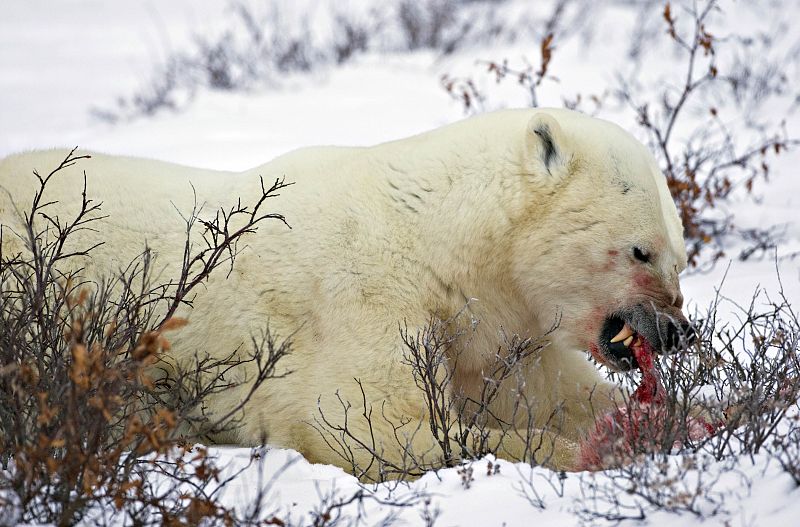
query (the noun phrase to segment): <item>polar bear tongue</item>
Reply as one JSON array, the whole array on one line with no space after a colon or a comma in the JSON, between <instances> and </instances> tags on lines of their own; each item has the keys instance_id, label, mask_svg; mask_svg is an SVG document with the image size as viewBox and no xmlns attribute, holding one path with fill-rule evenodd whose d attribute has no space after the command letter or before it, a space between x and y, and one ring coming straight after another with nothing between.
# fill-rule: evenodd
<instances>
[{"instance_id":1,"label":"polar bear tongue","mask_svg":"<svg viewBox=\"0 0 800 527\"><path fill-rule=\"evenodd\" d=\"M664 402L665 398L665 391L658 372L655 367L653 356L654 356L652 347L647 340L640 336L631 344L635 357L642 375L642 379L641 383L632 396L634 400L643 403L650 403L659 404Z\"/></svg>"}]
</instances>

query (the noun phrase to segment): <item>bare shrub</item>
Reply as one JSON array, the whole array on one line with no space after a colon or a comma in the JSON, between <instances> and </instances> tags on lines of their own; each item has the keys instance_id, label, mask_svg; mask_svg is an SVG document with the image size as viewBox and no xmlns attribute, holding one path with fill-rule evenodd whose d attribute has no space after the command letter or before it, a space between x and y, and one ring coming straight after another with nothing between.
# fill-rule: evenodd
<instances>
[{"instance_id":1,"label":"bare shrub","mask_svg":"<svg viewBox=\"0 0 800 527\"><path fill-rule=\"evenodd\" d=\"M53 203L47 195L47 184L65 168L88 158L73 152L44 177L34 172L40 184L28 209L22 213L25 231L17 233L3 227L2 236L19 236L26 250L17 254L0 253L0 464L0 501L18 510L17 521L71 525L89 516L101 524L120 518L138 525L217 521L228 524L243 520L234 510L223 507L215 496L226 481L205 448L192 447L182 435L191 429L198 437L231 429L249 396L220 416L202 411L205 398L232 386L226 372L248 364L250 393L276 375L276 363L288 352L288 342L278 343L266 329L262 339L254 339L249 352L234 350L220 360L198 349L193 364L170 365L168 333L187 323L173 315L180 304L191 304L193 290L221 265L233 265L240 237L255 231L261 220L283 218L260 212L264 201L284 185L281 181L266 189L251 208L240 203L206 221L193 214L187 222L187 239L183 267L176 281L153 283L153 254L147 249L118 274L96 283L88 280L79 262L98 245L74 248L69 242L77 231L98 228L102 206L88 198L85 176L80 209L71 219L50 214ZM204 245L194 253L188 237L196 221L204 227ZM105 519L95 517L104 510Z\"/></svg>"},{"instance_id":2,"label":"bare shrub","mask_svg":"<svg viewBox=\"0 0 800 527\"><path fill-rule=\"evenodd\" d=\"M339 64L345 63L358 53L366 51L372 34L379 29L379 23L359 20L342 13L337 13L334 17L335 26L340 29L338 35L334 37L334 42L333 46L335 62Z\"/></svg>"},{"instance_id":3,"label":"bare shrub","mask_svg":"<svg viewBox=\"0 0 800 527\"><path fill-rule=\"evenodd\" d=\"M755 455L770 445L782 431L780 427L797 403L800 392L800 361L797 356L800 345L800 321L781 290L778 300L766 299L771 303L762 311L756 308L757 301L762 300L763 294L755 294L749 306L739 306L739 323L720 324L712 318L708 324L714 328L715 345L705 349L697 359L698 375L711 389L706 394L711 403L724 407L725 425L702 446L717 459L733 455ZM701 362L706 368L699 367Z\"/></svg>"},{"instance_id":4,"label":"bare shrub","mask_svg":"<svg viewBox=\"0 0 800 527\"><path fill-rule=\"evenodd\" d=\"M431 319L428 324L413 333L406 327L401 328L401 336L405 350L403 361L411 374L425 404L427 421L414 427L411 417L391 419L383 401L377 413L367 397L360 380L356 379L362 397L361 401L349 401L336 394L344 415L343 422L332 422L320 406L315 427L322 437L359 479L380 481L416 478L431 470L460 466L465 461L480 459L488 454L509 457L503 448L503 441L513 436L524 445L520 460L545 465L552 455L553 446L548 434L560 424L555 411L545 426L535 426L533 413L536 405L524 394L522 369L546 344L547 335L539 339L506 336L494 356L494 360L483 372L483 383L477 394L466 394L456 382L455 375L460 352L458 341L469 337L476 321L468 322L466 327L461 326L463 312L448 320ZM502 418L493 412L494 403L501 397L514 397L512 416ZM394 432L390 444L381 443L373 432L378 419L388 424ZM415 437L424 434L433 438L433 447L426 451L415 450ZM350 425L351 419L361 419L369 432L367 437L358 436ZM368 461L364 463L357 453L368 453ZM519 427L520 422L527 423L527 427Z\"/></svg>"},{"instance_id":5,"label":"bare shrub","mask_svg":"<svg viewBox=\"0 0 800 527\"><path fill-rule=\"evenodd\" d=\"M112 122L144 115L151 115L161 110L179 110L191 101L198 88L205 87L216 90L230 91L252 89L258 85L276 83L285 75L297 72L309 72L316 64L328 61L324 53L315 47L307 20L288 31L284 12L274 5L264 13L257 12L250 4L240 1L230 1L230 11L233 15L229 27L217 34L195 36L191 47L187 50L171 54L164 65L158 67L145 84L129 97L119 97L113 106L106 108L96 107L91 110L94 116ZM359 34L346 35L345 46L358 46ZM345 53L345 48L337 48L338 52Z\"/></svg>"},{"instance_id":6,"label":"bare shrub","mask_svg":"<svg viewBox=\"0 0 800 527\"><path fill-rule=\"evenodd\" d=\"M715 466L711 456L696 455L669 456L659 455L654 458L643 456L620 467L602 472L582 474L581 479L581 496L575 508L576 514L586 522L600 519L615 523L625 520L645 520L653 512L688 513L701 519L713 517L727 511L734 490L746 495L750 482L741 473L733 485L727 477L728 471Z\"/></svg>"},{"instance_id":7,"label":"bare shrub","mask_svg":"<svg viewBox=\"0 0 800 527\"><path fill-rule=\"evenodd\" d=\"M508 78L515 81L528 92L529 104L533 108L539 106L537 89L546 78L558 80L547 74L553 55L553 33L549 33L539 42L540 58L538 69L525 59L521 67L512 67L506 59L499 62L493 61L478 61L477 64L486 67L486 72L492 76L498 84ZM445 73L440 79L440 84L453 99L461 103L466 114L479 113L484 110L487 96L477 88L476 82L471 77L452 77Z\"/></svg>"},{"instance_id":8,"label":"bare shrub","mask_svg":"<svg viewBox=\"0 0 800 527\"><path fill-rule=\"evenodd\" d=\"M692 264L697 265L700 254L706 246L712 253L712 261L724 255L722 237L732 232L732 224L729 218L711 214L719 201L724 201L737 187L751 192L757 179L767 177L769 173L768 154L777 154L799 142L789 138L779 128L755 142L746 142L729 132L721 114L731 95L740 107L758 104L773 91L754 88L747 93L751 96L745 100L745 90L734 79L742 73L740 64L729 65L730 72L721 74L715 58L720 44L708 28L710 15L718 8L716 0L710 0L686 10L689 28L680 26L669 2L664 9L663 15L669 37L684 54L684 82L676 89L668 87L661 93L657 104L645 102L633 83L624 82L618 95L636 110L639 123L648 134L655 148L690 242L689 257ZM687 109L690 100L706 97L720 90L723 95L708 105L707 124L695 127L691 136L681 140L674 137L674 132L687 117ZM723 91L726 85L732 87L731 91Z\"/></svg>"},{"instance_id":9,"label":"bare shrub","mask_svg":"<svg viewBox=\"0 0 800 527\"><path fill-rule=\"evenodd\" d=\"M382 497L365 486L351 493L341 493L335 487L319 495L319 502L309 514L309 518L295 523L299 525L307 525L313 527L332 527L342 525L373 525L381 527L386 527L398 523L400 513L405 509L417 507L421 502L422 506L421 515L426 525L433 526L439 514L439 510L430 510L430 496L424 491L409 490L394 496ZM370 503L385 507L379 518L373 514L367 514L365 506Z\"/></svg>"},{"instance_id":10,"label":"bare shrub","mask_svg":"<svg viewBox=\"0 0 800 527\"><path fill-rule=\"evenodd\" d=\"M183 60L177 57L171 57L164 65L156 69L146 84L130 97L118 97L113 107L92 107L89 112L95 117L101 120L113 123L133 115L146 116L151 116L162 110L176 111L185 105L194 96L194 89L187 87L183 81L185 76Z\"/></svg>"},{"instance_id":11,"label":"bare shrub","mask_svg":"<svg viewBox=\"0 0 800 527\"><path fill-rule=\"evenodd\" d=\"M200 88L230 91L250 90L279 85L288 76L344 63L363 52L374 51L394 53L402 51L426 49L445 54L483 42L514 41L525 35L532 24L532 15L501 11L491 1L449 0L400 1L390 4L373 1L365 12L346 12L335 6L297 16L273 3L231 0L222 31L198 35L187 49L169 54L165 64L157 67L150 79L130 96L120 98L110 107L92 108L94 116L111 122L155 113L161 110L177 110L186 105ZM569 28L583 27L589 9L573 0L559 0L543 24L551 32L562 34ZM312 32L310 28L324 25L330 26L329 32ZM576 7L570 18L564 12L569 7Z\"/></svg>"},{"instance_id":12,"label":"bare shrub","mask_svg":"<svg viewBox=\"0 0 800 527\"><path fill-rule=\"evenodd\" d=\"M508 66L508 61L504 60L500 63L488 61L484 63L487 67L487 71L494 75L496 82L500 82L509 77L516 80L520 86L528 90L530 101L530 106L535 107L539 106L536 90L541 84L544 79L548 77L548 69L552 59L553 45L553 33L549 33L539 42L540 56L539 67L535 69L533 65L526 63L522 69L515 69Z\"/></svg>"},{"instance_id":13,"label":"bare shrub","mask_svg":"<svg viewBox=\"0 0 800 527\"><path fill-rule=\"evenodd\" d=\"M408 49L413 50L423 48L437 49L442 43L445 33L450 25L454 23L454 12L456 5L455 0L428 0L422 1L402 0L399 5L397 14L402 32L405 37Z\"/></svg>"},{"instance_id":14,"label":"bare shrub","mask_svg":"<svg viewBox=\"0 0 800 527\"><path fill-rule=\"evenodd\" d=\"M582 498L576 511L583 518L616 521L645 518L654 511L685 512L704 518L725 512L734 495L749 492L749 480L739 468L743 460L761 454L776 458L788 473L796 478L797 458L796 443L800 369L797 353L800 346L800 326L796 315L784 296L764 307L758 307L764 299L763 293L756 292L749 306L738 306L738 322L718 322L719 297L710 307L702 324L698 343L690 346L683 343L674 355L663 357L659 364L659 374L664 386L664 400L656 409L658 414L637 414L636 405L626 402L624 413L636 420L637 434L631 435L621 428L616 433L635 444L605 450L607 466L615 467L600 473L582 476L581 482Z\"/></svg>"},{"instance_id":15,"label":"bare shrub","mask_svg":"<svg viewBox=\"0 0 800 527\"><path fill-rule=\"evenodd\" d=\"M545 494L545 484L558 497L564 497L565 493L565 483L568 477L566 473L562 471L558 472L548 470L542 467L531 467L526 471L524 467L516 466L516 472L519 477L518 481L514 486L515 490L532 506L538 509L545 509L547 505Z\"/></svg>"},{"instance_id":16,"label":"bare shrub","mask_svg":"<svg viewBox=\"0 0 800 527\"><path fill-rule=\"evenodd\" d=\"M462 104L466 113L481 113L484 109L485 95L478 89L473 79L466 77L452 77L447 74L440 76L440 83L443 89L455 100Z\"/></svg>"},{"instance_id":17,"label":"bare shrub","mask_svg":"<svg viewBox=\"0 0 800 527\"><path fill-rule=\"evenodd\" d=\"M796 412L790 417L788 431L784 432L770 445L772 457L778 461L785 472L790 475L796 485L800 487L800 423L800 413Z\"/></svg>"}]
</instances>

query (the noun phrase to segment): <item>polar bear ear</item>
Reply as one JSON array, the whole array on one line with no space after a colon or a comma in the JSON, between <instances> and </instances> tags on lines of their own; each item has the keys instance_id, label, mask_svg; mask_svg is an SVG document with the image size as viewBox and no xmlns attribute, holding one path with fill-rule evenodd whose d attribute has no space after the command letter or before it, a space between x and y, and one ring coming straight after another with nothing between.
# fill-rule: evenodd
<instances>
[{"instance_id":1,"label":"polar bear ear","mask_svg":"<svg viewBox=\"0 0 800 527\"><path fill-rule=\"evenodd\" d=\"M534 115L527 124L526 151L526 163L531 174L545 178L549 183L556 183L562 180L568 174L568 161L571 157L571 149L560 125L551 115L541 112Z\"/></svg>"}]
</instances>

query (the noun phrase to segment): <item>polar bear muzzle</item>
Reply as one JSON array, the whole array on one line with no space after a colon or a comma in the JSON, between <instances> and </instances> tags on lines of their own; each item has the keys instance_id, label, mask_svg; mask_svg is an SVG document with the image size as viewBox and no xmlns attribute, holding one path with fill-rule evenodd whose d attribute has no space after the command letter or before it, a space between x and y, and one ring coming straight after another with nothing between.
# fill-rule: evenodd
<instances>
[{"instance_id":1,"label":"polar bear muzzle","mask_svg":"<svg viewBox=\"0 0 800 527\"><path fill-rule=\"evenodd\" d=\"M693 343L696 337L695 331L691 325L682 315L678 317L642 305L638 305L606 317L599 337L599 348L603 356L614 368L625 371L639 367L633 349L646 340L653 349L661 353L671 353Z\"/></svg>"}]
</instances>

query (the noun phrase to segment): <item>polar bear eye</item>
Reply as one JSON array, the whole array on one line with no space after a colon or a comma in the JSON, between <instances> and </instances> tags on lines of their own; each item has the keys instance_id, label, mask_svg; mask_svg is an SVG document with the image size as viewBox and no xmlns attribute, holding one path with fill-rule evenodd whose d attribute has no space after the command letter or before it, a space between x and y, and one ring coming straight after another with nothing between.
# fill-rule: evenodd
<instances>
[{"instance_id":1,"label":"polar bear eye","mask_svg":"<svg viewBox=\"0 0 800 527\"><path fill-rule=\"evenodd\" d=\"M646 251L634 245L633 250L633 256L638 260L644 263L648 263L650 260L650 254Z\"/></svg>"}]
</instances>

